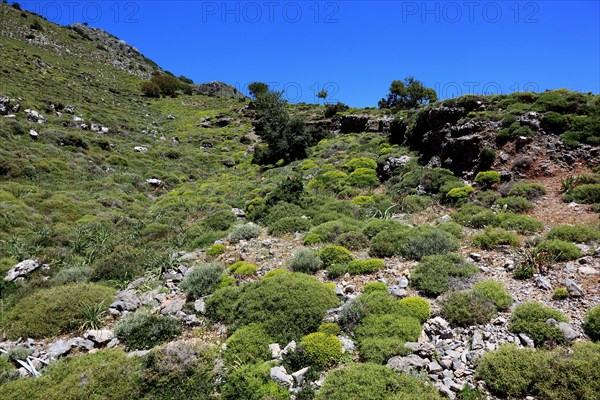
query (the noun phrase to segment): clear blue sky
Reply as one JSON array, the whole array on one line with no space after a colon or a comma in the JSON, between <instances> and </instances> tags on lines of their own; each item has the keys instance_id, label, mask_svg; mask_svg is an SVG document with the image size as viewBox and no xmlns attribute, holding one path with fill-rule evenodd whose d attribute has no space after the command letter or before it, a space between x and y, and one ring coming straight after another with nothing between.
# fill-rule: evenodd
<instances>
[{"instance_id":1,"label":"clear blue sky","mask_svg":"<svg viewBox=\"0 0 600 400\"><path fill-rule=\"evenodd\" d=\"M223 81L244 90L251 81L270 82L275 89L285 89L289 101L316 102L315 93L324 87L328 89L331 98L355 106L374 106L387 92L391 81L413 75L436 89L441 99L468 93L509 93L514 91L565 88L585 92L600 93L600 1L311 1L266 0L262 1L58 1L24 1L20 5L61 24L88 21L91 26L103 28L134 46L165 69L191 78L196 82Z\"/></svg>"}]
</instances>

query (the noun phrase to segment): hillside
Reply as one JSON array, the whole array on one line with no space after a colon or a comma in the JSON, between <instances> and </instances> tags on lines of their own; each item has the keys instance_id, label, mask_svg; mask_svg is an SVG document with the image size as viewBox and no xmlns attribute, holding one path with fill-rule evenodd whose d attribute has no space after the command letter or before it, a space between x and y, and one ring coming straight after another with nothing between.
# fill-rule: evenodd
<instances>
[{"instance_id":1,"label":"hillside","mask_svg":"<svg viewBox=\"0 0 600 400\"><path fill-rule=\"evenodd\" d=\"M185 77L173 77L128 44L103 31L85 25L61 26L2 3L0 13L0 294L0 399L292 399L499 399L503 398L598 399L600 318L600 96L563 90L491 96L460 96L407 110L351 109L340 104L288 104L274 92L255 93L251 100L223 82L189 84ZM144 97L142 83L163 76L177 88L172 96Z\"/></svg>"}]
</instances>

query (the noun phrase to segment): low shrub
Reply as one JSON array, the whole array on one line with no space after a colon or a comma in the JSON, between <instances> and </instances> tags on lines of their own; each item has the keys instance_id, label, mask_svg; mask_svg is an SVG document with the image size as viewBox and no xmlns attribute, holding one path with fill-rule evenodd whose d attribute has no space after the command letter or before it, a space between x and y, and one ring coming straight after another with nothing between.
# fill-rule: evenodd
<instances>
[{"instance_id":1,"label":"low shrub","mask_svg":"<svg viewBox=\"0 0 600 400\"><path fill-rule=\"evenodd\" d=\"M383 231L392 231L405 230L409 229L409 226L399 221L388 219L370 219L366 221L366 222L362 232L370 239L374 237L379 233Z\"/></svg>"},{"instance_id":2,"label":"low shrub","mask_svg":"<svg viewBox=\"0 0 600 400\"><path fill-rule=\"evenodd\" d=\"M347 161L343 164L343 168L347 170L348 172L352 172L356 170L361 168L366 169L371 169L375 170L377 167L377 163L373 160L369 158L363 157L354 158Z\"/></svg>"},{"instance_id":3,"label":"low shrub","mask_svg":"<svg viewBox=\"0 0 600 400\"><path fill-rule=\"evenodd\" d=\"M401 202L401 206L403 211L409 213L413 213L420 212L426 209L430 205L432 201L431 197L427 196L413 195L408 195L403 198Z\"/></svg>"},{"instance_id":4,"label":"low shrub","mask_svg":"<svg viewBox=\"0 0 600 400\"><path fill-rule=\"evenodd\" d=\"M424 298L416 297L406 297L398 301L398 305L396 313L406 316L413 317L423 323L430 317L431 311L430 302Z\"/></svg>"},{"instance_id":5,"label":"low shrub","mask_svg":"<svg viewBox=\"0 0 600 400\"><path fill-rule=\"evenodd\" d=\"M205 263L194 267L187 272L181 284L182 288L187 294L188 298L193 300L211 294L214 290L216 285L222 280L223 268L220 264L210 263Z\"/></svg>"},{"instance_id":6,"label":"low shrub","mask_svg":"<svg viewBox=\"0 0 600 400\"><path fill-rule=\"evenodd\" d=\"M234 370L225 378L225 382L221 388L221 394L224 399L231 400L245 399L252 400L261 400L265 399L274 400L290 400L290 392L286 389L278 384L270 378L270 371L272 364L268 363L262 364L248 364Z\"/></svg>"},{"instance_id":7,"label":"low shrub","mask_svg":"<svg viewBox=\"0 0 600 400\"><path fill-rule=\"evenodd\" d=\"M333 366L340 360L342 353L342 346L341 342L336 336L321 332L317 332L304 336L301 340L298 346L298 350L302 355L303 359L307 365L322 369Z\"/></svg>"},{"instance_id":8,"label":"low shrub","mask_svg":"<svg viewBox=\"0 0 600 400\"><path fill-rule=\"evenodd\" d=\"M553 293L552 298L554 300L563 300L569 297L569 293L567 289L563 287L559 288L556 288Z\"/></svg>"},{"instance_id":9,"label":"low shrub","mask_svg":"<svg viewBox=\"0 0 600 400\"><path fill-rule=\"evenodd\" d=\"M481 171L483 172L478 172L476 176L474 182L483 187L488 188L500 182L501 178L499 171Z\"/></svg>"},{"instance_id":10,"label":"low shrub","mask_svg":"<svg viewBox=\"0 0 600 400\"><path fill-rule=\"evenodd\" d=\"M223 244L214 244L206 251L206 255L213 258L225 253L226 251L226 246Z\"/></svg>"},{"instance_id":11,"label":"low shrub","mask_svg":"<svg viewBox=\"0 0 600 400\"><path fill-rule=\"evenodd\" d=\"M289 259L287 264L289 269L295 272L300 272L310 274L317 272L322 267L322 262L318 254L314 251L310 249L302 247L295 252Z\"/></svg>"},{"instance_id":12,"label":"low shrub","mask_svg":"<svg viewBox=\"0 0 600 400\"><path fill-rule=\"evenodd\" d=\"M319 256L324 265L328 267L334 264L341 264L350 262L353 258L351 252L343 246L331 245L327 245L319 252Z\"/></svg>"},{"instance_id":13,"label":"low shrub","mask_svg":"<svg viewBox=\"0 0 600 400\"><path fill-rule=\"evenodd\" d=\"M236 220L236 216L229 210L219 210L211 213L202 221L202 225L208 230L217 231L225 231L229 229L233 224Z\"/></svg>"},{"instance_id":14,"label":"low shrub","mask_svg":"<svg viewBox=\"0 0 600 400\"><path fill-rule=\"evenodd\" d=\"M228 239L232 242L236 243L242 240L247 240L258 237L260 234L260 230L259 226L253 223L247 223L245 224L235 225L231 230L228 235Z\"/></svg>"},{"instance_id":15,"label":"low shrub","mask_svg":"<svg viewBox=\"0 0 600 400\"><path fill-rule=\"evenodd\" d=\"M584 329L586 334L594 341L600 341L600 304L599 306L595 306L589 309L586 313L584 319Z\"/></svg>"},{"instance_id":16,"label":"low shrub","mask_svg":"<svg viewBox=\"0 0 600 400\"><path fill-rule=\"evenodd\" d=\"M409 259L419 260L424 257L429 255L444 254L454 251L458 248L459 244L456 238L449 233L445 231L427 226L422 226L412 229L406 229L399 231L392 231L384 230L377 234L371 241L370 255L377 257L391 257L396 255L400 255Z\"/></svg>"},{"instance_id":17,"label":"low shrub","mask_svg":"<svg viewBox=\"0 0 600 400\"><path fill-rule=\"evenodd\" d=\"M459 211L453 214L452 218L461 225L473 228L484 228L489 226L494 227L500 225L500 220L497 214L496 214L490 209L470 204L466 204L459 209Z\"/></svg>"},{"instance_id":18,"label":"low shrub","mask_svg":"<svg viewBox=\"0 0 600 400\"><path fill-rule=\"evenodd\" d=\"M567 261L576 259L582 256L581 251L577 246L572 243L559 240L547 240L540 243L536 246L536 250L542 252L549 254L551 258L555 261Z\"/></svg>"},{"instance_id":19,"label":"low shrub","mask_svg":"<svg viewBox=\"0 0 600 400\"><path fill-rule=\"evenodd\" d=\"M506 231L500 228L486 228L486 231L473 235L473 242L474 246L484 249L492 249L499 245L519 246L520 242L520 238L514 233Z\"/></svg>"},{"instance_id":20,"label":"low shrub","mask_svg":"<svg viewBox=\"0 0 600 400\"><path fill-rule=\"evenodd\" d=\"M600 240L600 229L588 226L578 225L562 225L551 228L546 237L551 240L560 240L568 242L586 243L587 242Z\"/></svg>"},{"instance_id":21,"label":"low shrub","mask_svg":"<svg viewBox=\"0 0 600 400\"><path fill-rule=\"evenodd\" d=\"M525 333L533 340L536 346L541 346L545 344L550 344L561 343L563 340L563 336L560 330L546 323L547 320L551 318L559 322L568 322L568 319L559 311L548 307L536 302L527 302L517 306L512 313L509 330L515 333Z\"/></svg>"},{"instance_id":22,"label":"low shrub","mask_svg":"<svg viewBox=\"0 0 600 400\"><path fill-rule=\"evenodd\" d=\"M464 327L488 323L497 313L495 305L486 298L478 293L471 291L459 291L450 293L441 303L442 313L443 317L451 323Z\"/></svg>"},{"instance_id":23,"label":"low shrub","mask_svg":"<svg viewBox=\"0 0 600 400\"><path fill-rule=\"evenodd\" d=\"M347 249L355 251L367 248L370 246L370 242L368 238L362 233L358 232L347 232L337 237L336 242L339 245L347 248Z\"/></svg>"},{"instance_id":24,"label":"low shrub","mask_svg":"<svg viewBox=\"0 0 600 400\"><path fill-rule=\"evenodd\" d=\"M258 266L254 264L242 261L238 261L230 266L227 270L236 277L241 277L246 276L255 275L258 270Z\"/></svg>"},{"instance_id":25,"label":"low shrub","mask_svg":"<svg viewBox=\"0 0 600 400\"><path fill-rule=\"evenodd\" d=\"M518 182L511 186L508 192L508 196L523 197L529 200L535 199L547 193L545 187L538 183L530 183Z\"/></svg>"},{"instance_id":26,"label":"low shrub","mask_svg":"<svg viewBox=\"0 0 600 400\"><path fill-rule=\"evenodd\" d=\"M472 291L483 298L493 303L498 310L507 310L511 305L513 301L512 297L506 289L503 283L495 281L489 280L475 283L471 288Z\"/></svg>"},{"instance_id":27,"label":"low shrub","mask_svg":"<svg viewBox=\"0 0 600 400\"><path fill-rule=\"evenodd\" d=\"M231 324L235 321L236 303L240 295L241 287L235 286L227 286L218 289L210 296L205 300L206 306L206 315L214 321L219 321Z\"/></svg>"},{"instance_id":28,"label":"low shrub","mask_svg":"<svg viewBox=\"0 0 600 400\"><path fill-rule=\"evenodd\" d=\"M361 359L365 362L371 362L379 364L385 364L391 357L398 356L406 356L411 354L411 350L404 345L405 341L399 339L395 337L365 337L360 341L359 346Z\"/></svg>"},{"instance_id":29,"label":"low shrub","mask_svg":"<svg viewBox=\"0 0 600 400\"><path fill-rule=\"evenodd\" d=\"M386 284L382 282L370 282L365 285L363 289L363 293L367 294L378 291L384 292L388 293L387 292L388 289Z\"/></svg>"},{"instance_id":30,"label":"low shrub","mask_svg":"<svg viewBox=\"0 0 600 400\"><path fill-rule=\"evenodd\" d=\"M107 309L114 299L115 290L104 286L93 284L70 284L51 288L40 289L24 297L5 313L2 324L10 338L26 337L33 338L51 337L56 335L70 333L80 328L85 322L86 318L85 311L86 307L102 305Z\"/></svg>"},{"instance_id":31,"label":"low shrub","mask_svg":"<svg viewBox=\"0 0 600 400\"><path fill-rule=\"evenodd\" d=\"M326 379L316 398L318 400L376 399L381 400L441 400L441 397L433 386L427 379L423 379L407 374L399 374L395 371L387 367L371 363L354 363L344 368L333 371L327 375Z\"/></svg>"},{"instance_id":32,"label":"low shrub","mask_svg":"<svg viewBox=\"0 0 600 400\"><path fill-rule=\"evenodd\" d=\"M524 212L529 210L533 208L533 204L523 197L513 196L509 196L496 200L495 204L508 210L516 212Z\"/></svg>"},{"instance_id":33,"label":"low shrub","mask_svg":"<svg viewBox=\"0 0 600 400\"><path fill-rule=\"evenodd\" d=\"M156 315L144 310L141 310L128 315L117 323L114 329L115 336L130 349L138 350L149 349L173 338L182 333L182 328L180 323L175 317Z\"/></svg>"},{"instance_id":34,"label":"low shrub","mask_svg":"<svg viewBox=\"0 0 600 400\"><path fill-rule=\"evenodd\" d=\"M359 343L361 358L368 362L382 363L388 360L392 356L400 354L406 355L411 353L404 350L402 345L407 341L416 341L421 333L421 326L418 320L412 317L408 317L391 314L372 314L366 316L355 330L355 333Z\"/></svg>"},{"instance_id":35,"label":"low shrub","mask_svg":"<svg viewBox=\"0 0 600 400\"><path fill-rule=\"evenodd\" d=\"M302 232L308 231L311 227L311 223L308 219L300 217L286 217L278 220L270 225L269 226L269 234L276 236L281 236L285 234L291 233Z\"/></svg>"},{"instance_id":36,"label":"low shrub","mask_svg":"<svg viewBox=\"0 0 600 400\"><path fill-rule=\"evenodd\" d=\"M340 326L336 323L322 323L317 330L317 332L321 332L329 335L333 335L335 336L340 335L341 331L341 330Z\"/></svg>"},{"instance_id":37,"label":"low shrub","mask_svg":"<svg viewBox=\"0 0 600 400\"><path fill-rule=\"evenodd\" d=\"M437 228L449 233L453 236L458 239L461 239L463 236L463 227L459 224L453 221L446 221L440 223L436 226Z\"/></svg>"},{"instance_id":38,"label":"low shrub","mask_svg":"<svg viewBox=\"0 0 600 400\"><path fill-rule=\"evenodd\" d=\"M335 278L348 273L352 275L369 274L384 269L384 261L379 259L368 259L366 260L354 260L347 263L339 264L333 264L327 268L327 273L330 278Z\"/></svg>"},{"instance_id":39,"label":"low shrub","mask_svg":"<svg viewBox=\"0 0 600 400\"><path fill-rule=\"evenodd\" d=\"M226 341L226 348L224 354L224 361L229 367L247 364L253 364L267 361L271 359L271 353L268 346L274 342L264 328L259 323L245 326L235 331Z\"/></svg>"},{"instance_id":40,"label":"low shrub","mask_svg":"<svg viewBox=\"0 0 600 400\"><path fill-rule=\"evenodd\" d=\"M419 290L424 294L428 296L437 296L444 293L450 289L453 284L472 277L480 271L475 265L467 263L462 257L454 254L448 254L446 255L440 255L424 257L416 268L411 276L412 281Z\"/></svg>"},{"instance_id":41,"label":"low shrub","mask_svg":"<svg viewBox=\"0 0 600 400\"><path fill-rule=\"evenodd\" d=\"M360 232L360 226L358 221L347 218L342 218L326 222L314 227L309 231L309 235L318 235L320 241L324 243L332 243L336 241L337 237L345 233L352 232Z\"/></svg>"},{"instance_id":42,"label":"low shrub","mask_svg":"<svg viewBox=\"0 0 600 400\"><path fill-rule=\"evenodd\" d=\"M447 192L445 196L446 200L450 201L451 202L458 202L459 200L468 198L475 190L471 186L467 185L464 186L455 188L454 188Z\"/></svg>"},{"instance_id":43,"label":"low shrub","mask_svg":"<svg viewBox=\"0 0 600 400\"><path fill-rule=\"evenodd\" d=\"M511 213L504 213L500 215L501 222L500 227L504 229L516 231L521 234L525 234L541 232L544 226L541 222L533 218L528 216Z\"/></svg>"},{"instance_id":44,"label":"low shrub","mask_svg":"<svg viewBox=\"0 0 600 400\"><path fill-rule=\"evenodd\" d=\"M585 204L596 204L600 203L600 184L583 184L577 186L569 191L564 195L564 200L567 202L577 202Z\"/></svg>"},{"instance_id":45,"label":"low shrub","mask_svg":"<svg viewBox=\"0 0 600 400\"><path fill-rule=\"evenodd\" d=\"M349 184L356 187L363 188L369 188L377 185L380 183L376 173L375 169L367 168L357 168L349 175L348 180Z\"/></svg>"}]
</instances>

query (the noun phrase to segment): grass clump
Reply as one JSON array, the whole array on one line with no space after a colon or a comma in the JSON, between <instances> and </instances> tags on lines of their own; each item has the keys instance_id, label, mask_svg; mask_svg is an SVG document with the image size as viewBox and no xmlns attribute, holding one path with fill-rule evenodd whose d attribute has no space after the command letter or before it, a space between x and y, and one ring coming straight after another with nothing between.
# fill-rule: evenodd
<instances>
[{"instance_id":1,"label":"grass clump","mask_svg":"<svg viewBox=\"0 0 600 400\"><path fill-rule=\"evenodd\" d=\"M563 287L559 287L561 288L556 288L553 293L552 298L554 300L563 300L569 298L569 293L567 289Z\"/></svg>"},{"instance_id":2,"label":"grass clump","mask_svg":"<svg viewBox=\"0 0 600 400\"><path fill-rule=\"evenodd\" d=\"M546 194L547 192L544 186L540 184L536 183L532 183L518 182L511 186L508 192L508 196L524 197L529 200L532 200Z\"/></svg>"},{"instance_id":3,"label":"grass clump","mask_svg":"<svg viewBox=\"0 0 600 400\"><path fill-rule=\"evenodd\" d=\"M533 340L536 346L541 346L545 344L551 345L557 343L563 342L563 335L559 329L546 323L547 320L551 318L559 322L568 322L568 319L559 311L548 307L538 302L526 302L516 307L513 312L509 326L510 331L516 333L525 333Z\"/></svg>"},{"instance_id":4,"label":"grass clump","mask_svg":"<svg viewBox=\"0 0 600 400\"><path fill-rule=\"evenodd\" d=\"M520 244L520 238L514 233L506 231L500 228L486 228L486 230L473 236L473 244L477 247L490 250L497 246L502 245L507 245L515 247Z\"/></svg>"},{"instance_id":5,"label":"grass clump","mask_svg":"<svg viewBox=\"0 0 600 400\"><path fill-rule=\"evenodd\" d=\"M255 275L258 270L258 266L255 264L249 263L242 261L238 261L230 266L228 269L229 272L235 276L238 277L248 276Z\"/></svg>"},{"instance_id":6,"label":"grass clump","mask_svg":"<svg viewBox=\"0 0 600 400\"><path fill-rule=\"evenodd\" d=\"M496 200L495 204L500 207L507 210L517 212L524 212L529 210L533 208L533 204L523 197L517 196L510 196L504 197Z\"/></svg>"},{"instance_id":7,"label":"grass clump","mask_svg":"<svg viewBox=\"0 0 600 400\"><path fill-rule=\"evenodd\" d=\"M85 321L85 308L101 304L107 309L114 298L115 290L104 286L93 284L70 284L46 289L40 289L24 297L11 309L6 312L2 324L10 338L26 337L35 338L49 337L73 332L80 328Z\"/></svg>"},{"instance_id":8,"label":"grass clump","mask_svg":"<svg viewBox=\"0 0 600 400\"><path fill-rule=\"evenodd\" d=\"M521 234L527 234L541 232L545 226L541 222L531 217L526 216L512 213L503 213L500 217L501 220L500 227L504 229L516 231Z\"/></svg>"},{"instance_id":9,"label":"grass clump","mask_svg":"<svg viewBox=\"0 0 600 400\"><path fill-rule=\"evenodd\" d=\"M430 317L431 313L431 309L430 302L424 298L418 297L406 297L399 300L398 303L397 314L413 317L423 323Z\"/></svg>"},{"instance_id":10,"label":"grass clump","mask_svg":"<svg viewBox=\"0 0 600 400\"><path fill-rule=\"evenodd\" d=\"M226 251L226 246L223 244L214 244L206 251L206 255L213 258L217 257L220 255L224 254Z\"/></svg>"},{"instance_id":11,"label":"grass clump","mask_svg":"<svg viewBox=\"0 0 600 400\"><path fill-rule=\"evenodd\" d=\"M156 315L144 310L141 310L127 316L117 323L114 330L115 336L130 349L140 350L149 349L159 344L169 340L182 333L180 322L173 317Z\"/></svg>"},{"instance_id":12,"label":"grass clump","mask_svg":"<svg viewBox=\"0 0 600 400\"><path fill-rule=\"evenodd\" d=\"M475 178L475 183L485 188L489 188L496 184L500 183L501 177L499 171L482 171L478 172Z\"/></svg>"},{"instance_id":13,"label":"grass clump","mask_svg":"<svg viewBox=\"0 0 600 400\"><path fill-rule=\"evenodd\" d=\"M581 251L575 244L568 242L560 240L547 240L540 243L536 246L536 251L548 254L556 262L573 260L582 256Z\"/></svg>"},{"instance_id":14,"label":"grass clump","mask_svg":"<svg viewBox=\"0 0 600 400\"><path fill-rule=\"evenodd\" d=\"M211 294L214 290L216 285L222 280L223 268L220 264L212 263L205 263L194 267L186 274L181 284L182 288L186 292L189 299L196 299Z\"/></svg>"},{"instance_id":15,"label":"grass clump","mask_svg":"<svg viewBox=\"0 0 600 400\"><path fill-rule=\"evenodd\" d=\"M316 252L308 248L302 247L295 252L290 258L287 263L290 270L296 272L300 272L310 274L317 272L321 267L323 263Z\"/></svg>"},{"instance_id":16,"label":"grass clump","mask_svg":"<svg viewBox=\"0 0 600 400\"><path fill-rule=\"evenodd\" d=\"M416 287L424 294L428 296L437 296L451 289L451 285L472 277L479 272L478 268L472 264L467 263L461 256L453 254L444 255L430 256L423 258L412 274L411 278Z\"/></svg>"},{"instance_id":17,"label":"grass clump","mask_svg":"<svg viewBox=\"0 0 600 400\"><path fill-rule=\"evenodd\" d=\"M359 342L361 358L367 362L384 363L391 357L395 355L405 355L410 354L410 350L405 349L403 345L405 341L416 341L421 333L421 325L417 319L412 317L402 316L395 314L372 314L365 317L354 331Z\"/></svg>"}]
</instances>

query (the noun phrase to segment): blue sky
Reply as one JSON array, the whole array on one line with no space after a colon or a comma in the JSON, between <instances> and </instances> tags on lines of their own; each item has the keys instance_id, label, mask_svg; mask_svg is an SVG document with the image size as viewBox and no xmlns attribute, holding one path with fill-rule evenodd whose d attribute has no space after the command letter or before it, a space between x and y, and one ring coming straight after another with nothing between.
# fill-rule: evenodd
<instances>
[{"instance_id":1,"label":"blue sky","mask_svg":"<svg viewBox=\"0 0 600 400\"><path fill-rule=\"evenodd\" d=\"M322 88L328 89L331 101L341 101L352 106L375 106L378 100L386 95L391 81L413 75L435 89L442 99L468 93L508 93L525 90L541 91L560 88L600 93L600 1L293 1L279 0L251 1L80 1L23 1L20 5L60 24L88 21L91 26L103 28L136 47L145 55L176 75L185 75L196 82L223 81L246 91L247 84L254 81L269 82L273 88L286 91L286 97L291 101L316 102L315 94Z\"/></svg>"}]
</instances>

